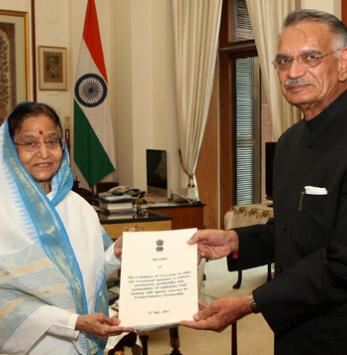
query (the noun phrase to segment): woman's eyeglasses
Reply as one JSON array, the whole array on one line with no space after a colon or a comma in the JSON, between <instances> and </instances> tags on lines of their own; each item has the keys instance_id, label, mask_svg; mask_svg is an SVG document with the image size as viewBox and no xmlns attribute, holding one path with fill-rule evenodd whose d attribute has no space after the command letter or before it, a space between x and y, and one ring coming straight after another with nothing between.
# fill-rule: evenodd
<instances>
[{"instance_id":1,"label":"woman's eyeglasses","mask_svg":"<svg viewBox=\"0 0 347 355\"><path fill-rule=\"evenodd\" d=\"M22 147L25 151L30 152L34 152L38 151L41 147L41 144L44 144L47 150L53 151L59 148L63 148L63 139L61 138L50 138L42 141L34 140L26 140L22 142L14 142L15 145Z\"/></svg>"}]
</instances>

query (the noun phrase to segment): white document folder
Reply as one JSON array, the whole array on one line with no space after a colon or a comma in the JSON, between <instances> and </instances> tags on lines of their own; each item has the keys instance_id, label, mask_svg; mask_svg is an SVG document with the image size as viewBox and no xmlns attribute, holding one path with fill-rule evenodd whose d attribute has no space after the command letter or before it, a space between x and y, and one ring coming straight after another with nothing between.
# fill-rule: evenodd
<instances>
[{"instance_id":1,"label":"white document folder","mask_svg":"<svg viewBox=\"0 0 347 355\"><path fill-rule=\"evenodd\" d=\"M119 317L121 321L121 326L129 326L140 329L175 325L181 320L191 320L198 309L197 259L197 245L188 245L187 241L196 232L195 228L191 229L149 232L123 232L122 262L119 307Z\"/></svg>"}]
</instances>

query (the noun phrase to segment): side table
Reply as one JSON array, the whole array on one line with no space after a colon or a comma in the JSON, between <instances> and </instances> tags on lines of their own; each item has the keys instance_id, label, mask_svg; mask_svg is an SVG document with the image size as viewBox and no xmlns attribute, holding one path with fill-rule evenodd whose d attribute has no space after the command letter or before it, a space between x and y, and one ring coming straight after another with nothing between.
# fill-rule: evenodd
<instances>
[{"instance_id":1,"label":"side table","mask_svg":"<svg viewBox=\"0 0 347 355\"><path fill-rule=\"evenodd\" d=\"M166 230L170 230L172 226L172 217L167 216L162 214L150 211L148 211L139 216L135 214L131 217L120 218L115 220L109 221L101 221L104 228L113 240L114 239L118 238L122 233L130 228L135 228L139 231L147 231Z\"/></svg>"}]
</instances>

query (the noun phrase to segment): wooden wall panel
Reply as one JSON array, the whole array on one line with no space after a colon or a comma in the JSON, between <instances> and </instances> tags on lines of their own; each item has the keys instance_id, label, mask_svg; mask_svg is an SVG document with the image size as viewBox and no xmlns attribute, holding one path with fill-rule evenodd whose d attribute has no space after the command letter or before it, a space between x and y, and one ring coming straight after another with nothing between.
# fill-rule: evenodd
<instances>
[{"instance_id":1,"label":"wooden wall panel","mask_svg":"<svg viewBox=\"0 0 347 355\"><path fill-rule=\"evenodd\" d=\"M200 152L196 173L199 191L200 199L205 205L204 210L204 226L207 228L216 228L219 226L218 222L219 218L218 197L219 192L218 191L218 91L217 78L215 74L214 84L209 111L209 115L205 131L204 138Z\"/></svg>"},{"instance_id":2,"label":"wooden wall panel","mask_svg":"<svg viewBox=\"0 0 347 355\"><path fill-rule=\"evenodd\" d=\"M347 27L347 0L341 0L341 15L342 15L341 17L343 22Z\"/></svg>"}]
</instances>

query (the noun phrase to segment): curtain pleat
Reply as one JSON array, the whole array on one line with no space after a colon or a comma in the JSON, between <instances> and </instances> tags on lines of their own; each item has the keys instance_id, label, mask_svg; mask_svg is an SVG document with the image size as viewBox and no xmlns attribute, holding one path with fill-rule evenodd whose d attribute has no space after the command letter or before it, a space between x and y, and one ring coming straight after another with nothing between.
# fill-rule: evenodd
<instances>
[{"instance_id":1,"label":"curtain pleat","mask_svg":"<svg viewBox=\"0 0 347 355\"><path fill-rule=\"evenodd\" d=\"M275 141L288 128L296 122L300 120L300 113L298 109L288 103L282 96L276 72L272 65L272 62L276 55L278 38L282 28L282 23L287 14L291 11L299 8L300 4L299 0L246 0L249 14L251 21L261 69L263 82L268 101L272 119L273 134Z\"/></svg>"},{"instance_id":2,"label":"curtain pleat","mask_svg":"<svg viewBox=\"0 0 347 355\"><path fill-rule=\"evenodd\" d=\"M222 0L172 0L174 36L175 66L176 101L179 138L179 146L181 157L181 163L183 170L188 177L188 186L194 185L196 189L196 199L198 196L195 175L196 166L207 120L213 82L218 44Z\"/></svg>"}]
</instances>

